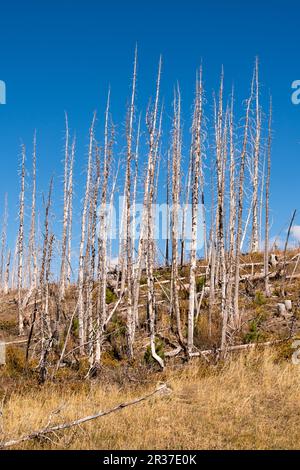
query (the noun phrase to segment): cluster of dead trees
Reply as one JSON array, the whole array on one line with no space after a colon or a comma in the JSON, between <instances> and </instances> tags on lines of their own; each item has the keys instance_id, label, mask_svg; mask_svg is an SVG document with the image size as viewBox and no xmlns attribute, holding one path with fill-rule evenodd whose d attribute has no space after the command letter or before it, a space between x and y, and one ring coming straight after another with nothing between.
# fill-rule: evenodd
<instances>
[{"instance_id":1,"label":"cluster of dead trees","mask_svg":"<svg viewBox=\"0 0 300 470\"><path fill-rule=\"evenodd\" d=\"M53 182L51 178L48 194L44 199L42 228L37 229L37 141L34 135L32 158L30 218L29 227L25 226L26 148L22 145L19 209L19 228L14 254L7 247L7 200L4 211L0 258L0 285L5 294L10 289L17 292L19 334L35 338L40 357L41 375L45 374L47 360L59 333L60 324L68 325L58 367L66 352L71 327L76 320L78 327L78 352L88 357L92 368L100 364L106 330L114 315L125 312L128 358L134 358L136 333L140 326L140 304L142 277L146 277L148 330L152 357L164 368L164 361L156 352L157 279L155 273L157 265L169 267L171 275L170 286L165 288L170 328L177 338L178 346L189 358L195 354L194 329L196 320L201 313L201 304L204 293L209 295L210 316L217 302L222 325L221 350L225 349L230 338L230 331L240 325L240 258L242 253L264 251L264 278L266 295L269 295L269 204L272 132L272 101L266 116L262 109L258 59L255 64L248 97L242 106L243 117L236 117L234 89L225 96L224 74L222 69L219 91L208 101L202 67L197 71L189 145L184 138L180 87L175 86L172 110L172 132L164 141L164 121L170 113L164 113L161 94L162 59L159 63L154 98L150 103L143 121L137 110L138 59L135 52L131 94L127 111L125 150L117 163L115 156L116 135L111 113L111 92L108 93L102 137L98 138L96 129L97 117L94 113L90 127L85 183L80 222L74 229L73 205L74 165L76 154L76 139L72 136L66 114L63 184L63 215L60 233L53 233ZM122 214L118 222L121 227L115 266L111 266L112 254L116 249L109 237L112 224L112 211L121 180L124 184ZM167 205L167 241L155 240L155 202L165 194ZM188 312L183 314L180 299L180 267L185 264L189 268L188 289ZM200 256L207 261L206 283L199 295L197 288L197 262ZM65 314L66 294L71 286L76 293L76 304L71 317ZM136 205L141 198L142 214L137 238ZM108 304L106 297L112 278L115 302ZM74 246L72 234L75 230L80 245ZM203 247L198 249L201 238Z\"/></svg>"}]
</instances>

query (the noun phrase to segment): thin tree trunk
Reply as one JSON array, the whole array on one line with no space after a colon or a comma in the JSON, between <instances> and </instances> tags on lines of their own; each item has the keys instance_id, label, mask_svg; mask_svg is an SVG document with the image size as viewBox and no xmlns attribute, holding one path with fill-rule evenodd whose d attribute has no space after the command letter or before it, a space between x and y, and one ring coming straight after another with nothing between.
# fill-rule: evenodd
<instances>
[{"instance_id":1,"label":"thin tree trunk","mask_svg":"<svg viewBox=\"0 0 300 470\"><path fill-rule=\"evenodd\" d=\"M267 170L265 200L265 239L264 262L265 288L265 293L266 297L270 297L269 274L269 264L268 266L269 258L269 210L270 188L271 166L271 157L272 135L272 98L270 98L269 120L268 133L267 162Z\"/></svg>"},{"instance_id":2,"label":"thin tree trunk","mask_svg":"<svg viewBox=\"0 0 300 470\"><path fill-rule=\"evenodd\" d=\"M85 324L84 301L84 258L85 260L84 252L86 233L86 227L87 215L91 183L92 164L93 158L94 134L94 129L96 117L96 114L94 114L90 130L89 147L88 156L87 173L85 193L84 201L81 224L81 237L79 251L79 258L78 281L78 311L79 333L80 353L84 355L85 331Z\"/></svg>"},{"instance_id":3,"label":"thin tree trunk","mask_svg":"<svg viewBox=\"0 0 300 470\"><path fill-rule=\"evenodd\" d=\"M68 203L69 199L68 194L69 181L68 183L69 175L69 132L68 117L65 113L66 127L65 149L64 172L64 197L63 220L62 245L61 260L60 279L60 283L59 296L61 301L64 297L65 292L66 276L66 264L67 244L68 222L69 218L68 209L69 204Z\"/></svg>"},{"instance_id":4,"label":"thin tree trunk","mask_svg":"<svg viewBox=\"0 0 300 470\"><path fill-rule=\"evenodd\" d=\"M255 67L255 76L256 98L256 133L254 147L254 165L253 184L253 188L252 227L251 250L253 252L259 252L259 242L258 219L258 201L259 179L259 172L260 150L261 126L261 113L259 99L259 68L258 59L257 57Z\"/></svg>"},{"instance_id":5,"label":"thin tree trunk","mask_svg":"<svg viewBox=\"0 0 300 470\"><path fill-rule=\"evenodd\" d=\"M251 103L253 97L254 77L251 85L251 95L247 101L243 143L240 159L239 186L238 190L237 207L237 230L236 239L235 262L235 275L234 298L234 309L235 323L238 324L239 322L239 292L240 270L240 251L242 232L243 203L244 193L244 185L245 165L245 161L247 152L248 138L249 124Z\"/></svg>"},{"instance_id":6,"label":"thin tree trunk","mask_svg":"<svg viewBox=\"0 0 300 470\"><path fill-rule=\"evenodd\" d=\"M23 273L24 244L24 215L25 193L25 168L26 150L24 145L22 145L22 151L21 174L21 189L20 193L19 216L19 221L18 244L18 284L17 282L18 290L18 315L19 335L24 335L24 320L22 304Z\"/></svg>"},{"instance_id":7,"label":"thin tree trunk","mask_svg":"<svg viewBox=\"0 0 300 470\"><path fill-rule=\"evenodd\" d=\"M192 223L191 244L190 267L189 294L188 332L188 352L190 355L193 351L194 343L194 319L195 315L196 293L197 243L197 222L199 198L199 186L202 156L201 147L202 143L201 141L202 119L203 110L202 107L203 100L202 79L202 68L200 71L200 81L196 80L196 94L194 115L192 133L193 133L191 158L192 168L192 179L193 183L192 190Z\"/></svg>"}]
</instances>

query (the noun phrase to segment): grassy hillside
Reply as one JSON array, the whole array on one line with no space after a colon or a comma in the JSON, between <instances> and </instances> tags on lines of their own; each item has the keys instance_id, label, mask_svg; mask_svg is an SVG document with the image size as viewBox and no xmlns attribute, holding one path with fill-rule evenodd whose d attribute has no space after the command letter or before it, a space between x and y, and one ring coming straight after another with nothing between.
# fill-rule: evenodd
<instances>
[{"instance_id":1,"label":"grassy hillside","mask_svg":"<svg viewBox=\"0 0 300 470\"><path fill-rule=\"evenodd\" d=\"M114 383L94 381L51 385L44 388L16 386L15 390L4 398L1 427L6 439L19 436L44 427L53 411L61 408L60 413L53 416L52 424L73 420L79 417L91 414L100 409L107 409L134 397L140 396L153 389L158 380L167 382L172 392L164 396L157 396L143 403L69 431L51 436L51 440L29 442L18 447L25 449L229 449L298 449L300 440L299 411L300 378L299 367L292 364L289 350L281 347L271 351L253 352L233 358L225 364L220 364L216 367L207 367L198 359L188 366L174 368L158 376L150 375L139 384L133 383L121 386Z\"/></svg>"}]
</instances>

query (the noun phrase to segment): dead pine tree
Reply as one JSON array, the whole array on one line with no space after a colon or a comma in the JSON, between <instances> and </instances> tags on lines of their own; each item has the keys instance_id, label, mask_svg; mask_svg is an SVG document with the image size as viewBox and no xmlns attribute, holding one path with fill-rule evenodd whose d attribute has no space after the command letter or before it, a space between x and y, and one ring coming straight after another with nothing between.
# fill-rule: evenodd
<instances>
[{"instance_id":1,"label":"dead pine tree","mask_svg":"<svg viewBox=\"0 0 300 470\"><path fill-rule=\"evenodd\" d=\"M149 184L146 204L147 210L147 220L146 241L145 252L147 279L148 299L148 311L150 334L150 345L152 357L157 361L162 369L164 368L164 362L160 356L156 353L155 334L156 308L155 297L154 266L154 257L155 253L154 238L154 223L153 204L155 188L154 189L155 175L156 154L158 146L159 133L157 128L161 74L162 60L160 57L159 64L155 102L153 112L148 111L147 118L147 124L149 135L148 170L148 184Z\"/></svg>"},{"instance_id":2,"label":"dead pine tree","mask_svg":"<svg viewBox=\"0 0 300 470\"><path fill-rule=\"evenodd\" d=\"M8 213L8 209L7 194L6 192L4 199L4 211L2 227L1 241L0 262L0 288L4 290L5 278L5 265L4 267L6 252L7 233Z\"/></svg>"},{"instance_id":3,"label":"dead pine tree","mask_svg":"<svg viewBox=\"0 0 300 470\"><path fill-rule=\"evenodd\" d=\"M105 114L104 144L103 167L103 173L100 200L99 222L98 243L98 270L97 274L98 286L96 329L94 364L96 368L100 365L103 331L107 318L106 293L107 289L107 246L108 216L107 212L108 200L108 186L114 139L114 130L113 125L109 126L110 100L110 91L109 89Z\"/></svg>"},{"instance_id":4,"label":"dead pine tree","mask_svg":"<svg viewBox=\"0 0 300 470\"><path fill-rule=\"evenodd\" d=\"M92 169L94 142L94 130L96 117L96 113L94 113L90 129L88 154L87 171L85 192L83 206L81 222L81 236L79 250L78 284L78 319L79 335L80 353L84 355L84 347L86 334L85 329L85 324L84 293L85 282L84 281L84 267L85 255L84 251L86 239L86 230L88 211L88 207L91 188Z\"/></svg>"},{"instance_id":5,"label":"dead pine tree","mask_svg":"<svg viewBox=\"0 0 300 470\"><path fill-rule=\"evenodd\" d=\"M32 187L31 210L31 219L29 241L29 267L30 289L37 289L38 273L37 257L36 236L36 189L37 185L36 176L37 147L36 132L35 131L33 141L32 167Z\"/></svg>"},{"instance_id":6,"label":"dead pine tree","mask_svg":"<svg viewBox=\"0 0 300 470\"><path fill-rule=\"evenodd\" d=\"M19 335L24 335L24 319L22 301L23 275L24 249L24 217L25 195L25 167L26 151L24 143L22 146L21 167L21 184L19 200L19 227L17 243L17 257L18 261L17 278L18 300L18 317Z\"/></svg>"},{"instance_id":7,"label":"dead pine tree","mask_svg":"<svg viewBox=\"0 0 300 470\"><path fill-rule=\"evenodd\" d=\"M5 271L4 276L4 283L3 288L4 294L7 294L9 291L10 273L11 255L11 250L9 249L7 254Z\"/></svg>"},{"instance_id":8,"label":"dead pine tree","mask_svg":"<svg viewBox=\"0 0 300 470\"><path fill-rule=\"evenodd\" d=\"M94 366L94 341L95 337L94 316L94 306L93 295L95 280L96 260L97 218L97 210L100 181L100 154L98 147L96 147L95 168L93 182L91 190L89 216L88 223L91 229L88 231L87 248L88 255L87 262L88 263L86 276L87 276L87 326L87 346L90 365Z\"/></svg>"},{"instance_id":9,"label":"dead pine tree","mask_svg":"<svg viewBox=\"0 0 300 470\"><path fill-rule=\"evenodd\" d=\"M166 238L165 253L165 257L166 267L169 267L169 251L170 229L170 178L171 172L170 168L171 164L170 151L168 151L167 158L167 167L166 188L166 202L167 206L166 217Z\"/></svg>"},{"instance_id":10,"label":"dead pine tree","mask_svg":"<svg viewBox=\"0 0 300 470\"><path fill-rule=\"evenodd\" d=\"M224 227L225 223L224 208L225 184L226 155L227 145L227 129L226 125L227 121L225 117L225 124L224 126L223 107L224 75L223 69L222 68L221 80L219 92L219 97L218 112L215 107L215 128L216 150L216 162L217 184L217 200L216 229L217 252L219 263L219 269L217 277L218 282L220 279L221 289L221 302L222 328L222 338L221 349L223 349L226 343L227 323L228 312L226 308L227 273L225 250L225 235Z\"/></svg>"},{"instance_id":11,"label":"dead pine tree","mask_svg":"<svg viewBox=\"0 0 300 470\"><path fill-rule=\"evenodd\" d=\"M228 281L226 297L227 299L227 306L229 321L231 322L233 315L233 300L232 296L233 288L234 264L235 233L236 223L236 155L234 135L234 91L232 90L229 121L229 151L230 155L229 172L229 204L228 241L229 246L228 249Z\"/></svg>"},{"instance_id":12,"label":"dead pine tree","mask_svg":"<svg viewBox=\"0 0 300 470\"><path fill-rule=\"evenodd\" d=\"M194 322L196 307L196 281L197 259L197 228L199 198L200 178L202 154L202 131L203 109L203 96L202 73L202 67L200 70L200 77L196 79L196 91L192 131L191 159L192 187L192 215L190 263L189 296L188 327L188 352L190 356L193 352L194 342Z\"/></svg>"},{"instance_id":13,"label":"dead pine tree","mask_svg":"<svg viewBox=\"0 0 300 470\"><path fill-rule=\"evenodd\" d=\"M258 57L255 64L255 92L256 110L255 125L256 129L255 133L254 148L253 176L253 186L252 209L252 225L251 248L251 252L259 252L259 240L258 217L258 204L259 182L259 171L261 139L261 112L259 98L259 68Z\"/></svg>"},{"instance_id":14,"label":"dead pine tree","mask_svg":"<svg viewBox=\"0 0 300 470\"><path fill-rule=\"evenodd\" d=\"M66 275L66 271L67 239L68 226L69 216L68 212L69 206L69 198L68 194L69 184L68 180L69 178L69 130L68 117L66 112L65 115L66 130L65 143L65 147L64 170L64 175L63 186L64 190L63 203L63 228L62 235L61 258L60 279L59 290L59 294L60 302L63 298L65 293Z\"/></svg>"},{"instance_id":15,"label":"dead pine tree","mask_svg":"<svg viewBox=\"0 0 300 470\"><path fill-rule=\"evenodd\" d=\"M71 147L71 155L69 171L68 192L68 231L67 236L68 240L67 245L67 266L66 283L68 287L71 283L72 261L72 236L73 214L73 179L74 167L76 144L76 137L74 137Z\"/></svg>"},{"instance_id":16,"label":"dead pine tree","mask_svg":"<svg viewBox=\"0 0 300 470\"><path fill-rule=\"evenodd\" d=\"M179 288L178 251L178 239L179 235L178 231L180 200L179 202L181 167L181 140L182 136L181 121L181 99L179 85L176 91L174 91L174 101L173 105L174 111L172 137L172 199L171 222L172 254L171 287L171 316L176 324L176 331L180 345L185 348L185 343L182 332L181 317L179 301Z\"/></svg>"},{"instance_id":17,"label":"dead pine tree","mask_svg":"<svg viewBox=\"0 0 300 470\"><path fill-rule=\"evenodd\" d=\"M181 251L180 256L180 266L183 267L184 265L185 260L186 240L186 236L187 214L190 197L191 179L191 158L190 158L188 170L188 174L186 179L185 190L185 201L183 205L182 216L181 238L180 247Z\"/></svg>"},{"instance_id":18,"label":"dead pine tree","mask_svg":"<svg viewBox=\"0 0 300 470\"><path fill-rule=\"evenodd\" d=\"M44 231L44 236L40 269L39 278L40 311L39 324L39 331L41 346L41 351L39 367L39 382L43 384L46 379L46 375L47 369L46 370L47 357L51 349L53 342L49 308L49 285L50 269L54 237L53 234L50 234L49 221L52 195L53 183L53 178L50 179L49 190L45 208Z\"/></svg>"},{"instance_id":19,"label":"dead pine tree","mask_svg":"<svg viewBox=\"0 0 300 470\"><path fill-rule=\"evenodd\" d=\"M249 126L251 103L252 103L254 86L254 76L251 85L251 92L250 96L247 100L246 107L246 113L244 127L244 133L242 147L240 157L240 164L238 182L237 199L237 231L236 235L235 258L234 302L234 319L235 325L238 325L240 320L239 309L239 298L240 276L240 259L242 235L243 213L244 191L245 165L247 153Z\"/></svg>"},{"instance_id":20,"label":"dead pine tree","mask_svg":"<svg viewBox=\"0 0 300 470\"><path fill-rule=\"evenodd\" d=\"M272 98L270 98L269 117L268 133L267 156L267 172L265 192L265 238L264 261L265 288L265 293L266 297L270 297L269 274L269 210L270 190L271 168L271 164L272 130Z\"/></svg>"},{"instance_id":21,"label":"dead pine tree","mask_svg":"<svg viewBox=\"0 0 300 470\"><path fill-rule=\"evenodd\" d=\"M131 169L133 154L133 127L135 112L136 78L137 80L137 48L135 51L133 79L131 100L127 120L127 130L126 134L127 146L126 171L125 185L126 211L126 240L125 244L126 254L127 293L127 340L128 354L129 358L133 358L134 353L133 350L135 334L136 320L134 316L133 303L133 299L134 295L133 290L133 251L132 236L133 238L131 221L132 211L132 192Z\"/></svg>"}]
</instances>

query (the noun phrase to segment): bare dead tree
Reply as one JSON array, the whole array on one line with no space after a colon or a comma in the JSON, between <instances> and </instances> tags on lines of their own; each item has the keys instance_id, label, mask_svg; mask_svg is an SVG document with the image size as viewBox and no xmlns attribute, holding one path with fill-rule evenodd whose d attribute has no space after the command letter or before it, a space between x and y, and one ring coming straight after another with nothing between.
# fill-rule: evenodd
<instances>
[{"instance_id":1,"label":"bare dead tree","mask_svg":"<svg viewBox=\"0 0 300 470\"><path fill-rule=\"evenodd\" d=\"M166 189L166 202L167 206L166 219L166 241L165 254L166 266L169 267L169 251L170 229L170 189L171 183L170 185L171 169L171 164L170 151L168 151L167 158L167 168Z\"/></svg>"},{"instance_id":2,"label":"bare dead tree","mask_svg":"<svg viewBox=\"0 0 300 470\"><path fill-rule=\"evenodd\" d=\"M264 261L265 288L265 293L266 297L270 297L269 274L269 210L270 190L271 168L271 157L272 135L272 98L270 98L269 117L268 134L267 157L267 172L265 194L265 238Z\"/></svg>"},{"instance_id":3,"label":"bare dead tree","mask_svg":"<svg viewBox=\"0 0 300 470\"><path fill-rule=\"evenodd\" d=\"M178 269L178 226L179 208L180 204L179 200L180 186L181 164L181 113L181 99L179 87L174 93L174 112L172 138L172 200L171 223L172 251L172 260L171 283L172 296L171 313L176 322L178 339L182 348L185 344L182 332L180 307L179 302L179 284L178 280L179 276Z\"/></svg>"},{"instance_id":4,"label":"bare dead tree","mask_svg":"<svg viewBox=\"0 0 300 470\"><path fill-rule=\"evenodd\" d=\"M185 201L182 213L182 217L181 238L181 250L180 263L181 267L183 267L185 258L186 236L187 211L189 203L190 195L192 172L191 169L192 165L191 158L190 159L185 190Z\"/></svg>"},{"instance_id":5,"label":"bare dead tree","mask_svg":"<svg viewBox=\"0 0 300 470\"><path fill-rule=\"evenodd\" d=\"M26 150L24 145L22 145L21 170L21 184L19 204L19 226L17 247L18 265L17 285L18 289L18 315L19 335L24 335L24 320L22 304L23 273L24 249L24 217L25 195L25 168Z\"/></svg>"},{"instance_id":6,"label":"bare dead tree","mask_svg":"<svg viewBox=\"0 0 300 470\"><path fill-rule=\"evenodd\" d=\"M230 178L229 186L230 184L229 193L229 238L228 261L228 275L227 298L227 304L228 314L231 320L232 319L233 309L233 303L232 294L233 286L234 264L235 233L236 223L236 154L234 138L234 93L232 90L231 105L230 109L229 126L230 168L229 173L230 171L229 180Z\"/></svg>"},{"instance_id":7,"label":"bare dead tree","mask_svg":"<svg viewBox=\"0 0 300 470\"><path fill-rule=\"evenodd\" d=\"M107 218L108 184L112 154L112 150L114 139L114 130L112 125L110 130L109 127L110 96L110 91L109 89L105 114L105 134L103 170L103 175L100 206L99 219L98 248L99 253L98 264L98 312L96 322L96 336L95 353L94 366L97 367L100 363L101 354L102 336L103 330L107 317L106 294L107 286L107 235L108 223Z\"/></svg>"},{"instance_id":8,"label":"bare dead tree","mask_svg":"<svg viewBox=\"0 0 300 470\"><path fill-rule=\"evenodd\" d=\"M69 185L69 139L70 141L68 118L67 113L65 113L66 136L65 137L65 147L64 170L64 176L63 185L64 189L63 204L63 219L62 236L61 257L60 280L60 284L59 295L61 301L64 297L65 291L66 280L67 242L68 225L69 217L69 197L68 193Z\"/></svg>"},{"instance_id":9,"label":"bare dead tree","mask_svg":"<svg viewBox=\"0 0 300 470\"><path fill-rule=\"evenodd\" d=\"M49 224L50 212L52 198L53 182L53 178L50 179L49 190L45 208L44 233L44 237L40 270L39 277L40 309L39 330L41 345L41 351L39 367L39 380L42 384L46 379L47 368L46 367L48 353L49 353L52 346L52 335L49 310L49 285L50 269L54 236L50 232Z\"/></svg>"},{"instance_id":10,"label":"bare dead tree","mask_svg":"<svg viewBox=\"0 0 300 470\"><path fill-rule=\"evenodd\" d=\"M94 113L90 129L89 146L88 155L87 172L85 193L83 207L81 225L81 237L79 251L78 285L78 312L79 334L79 340L81 348L80 350L81 354L84 354L85 332L85 323L84 300L84 258L85 260L84 252L86 233L86 226L88 210L89 199L91 187L92 169L93 154L94 140L94 130L96 117L96 113Z\"/></svg>"},{"instance_id":11,"label":"bare dead tree","mask_svg":"<svg viewBox=\"0 0 300 470\"><path fill-rule=\"evenodd\" d=\"M90 364L92 367L94 364L94 345L93 341L94 337L94 317L93 313L94 307L93 296L95 276L96 260L96 250L97 220L98 222L97 213L97 209L99 192L100 182L100 160L99 149L96 148L95 174L90 197L89 223L90 227L88 234L87 249L89 253L88 260L89 263L87 275L87 330L88 352Z\"/></svg>"},{"instance_id":12,"label":"bare dead tree","mask_svg":"<svg viewBox=\"0 0 300 470\"><path fill-rule=\"evenodd\" d=\"M149 135L148 169L148 175L149 189L147 197L147 245L146 262L147 276L148 298L148 308L150 332L150 344L152 357L158 362L161 368L164 368L164 362L159 356L156 351L155 336L155 312L156 308L155 301L154 274L154 235L153 212L154 184L156 155L160 135L157 131L157 127L159 100L161 75L162 59L160 58L159 62L158 75L156 89L156 94L153 112L147 116L147 123Z\"/></svg>"},{"instance_id":13,"label":"bare dead tree","mask_svg":"<svg viewBox=\"0 0 300 470\"><path fill-rule=\"evenodd\" d=\"M250 110L253 97L254 81L254 76L253 78L251 88L251 92L250 96L247 101L246 108L246 112L244 128L244 134L242 148L240 158L240 165L238 186L237 207L237 231L236 238L235 261L235 274L234 297L234 315L236 325L239 321L239 292L240 270L240 252L242 233L243 204L244 192L245 161L246 159L248 140L249 124L250 114Z\"/></svg>"},{"instance_id":14,"label":"bare dead tree","mask_svg":"<svg viewBox=\"0 0 300 470\"><path fill-rule=\"evenodd\" d=\"M0 286L2 290L4 287L4 279L5 275L4 268L4 264L6 253L7 234L8 214L8 203L7 194L6 192L4 199L4 211L2 227L1 241L0 260Z\"/></svg>"},{"instance_id":15,"label":"bare dead tree","mask_svg":"<svg viewBox=\"0 0 300 470\"><path fill-rule=\"evenodd\" d=\"M202 67L200 70L200 77L196 79L196 92L192 132L191 166L192 172L192 225L191 242L190 265L189 294L188 332L188 352L190 355L193 351L194 343L194 322L196 302L196 279L197 257L197 224L199 197L200 179L202 155L202 131L203 109L203 96L202 73Z\"/></svg>"},{"instance_id":16,"label":"bare dead tree","mask_svg":"<svg viewBox=\"0 0 300 470\"><path fill-rule=\"evenodd\" d=\"M258 202L259 180L259 171L261 139L261 112L259 98L259 65L258 58L256 58L255 69L255 89L256 111L256 132L254 146L254 153L253 186L252 213L252 226L251 249L252 252L259 252L259 241L258 218Z\"/></svg>"},{"instance_id":17,"label":"bare dead tree","mask_svg":"<svg viewBox=\"0 0 300 470\"><path fill-rule=\"evenodd\" d=\"M67 286L69 286L71 282L72 260L72 236L73 214L73 183L74 163L75 159L76 141L76 137L74 137L71 148L71 157L69 170L68 193L68 231L67 238L68 236L67 257Z\"/></svg>"},{"instance_id":18,"label":"bare dead tree","mask_svg":"<svg viewBox=\"0 0 300 470\"><path fill-rule=\"evenodd\" d=\"M125 189L126 205L126 258L127 288L127 342L129 358L133 358L134 353L133 349L135 333L136 320L134 316L133 305L133 272L132 267L133 261L133 257L132 232L131 217L132 213L131 208L132 200L132 191L131 187L132 183L131 178L132 153L133 141L133 126L135 111L135 98L136 90L137 68L137 48L135 52L132 90L131 100L128 114L127 131L127 148L126 171Z\"/></svg>"},{"instance_id":19,"label":"bare dead tree","mask_svg":"<svg viewBox=\"0 0 300 470\"><path fill-rule=\"evenodd\" d=\"M4 289L4 294L7 294L9 290L10 272L11 254L11 250L9 249L7 254L6 265L5 273L3 291Z\"/></svg>"}]
</instances>

